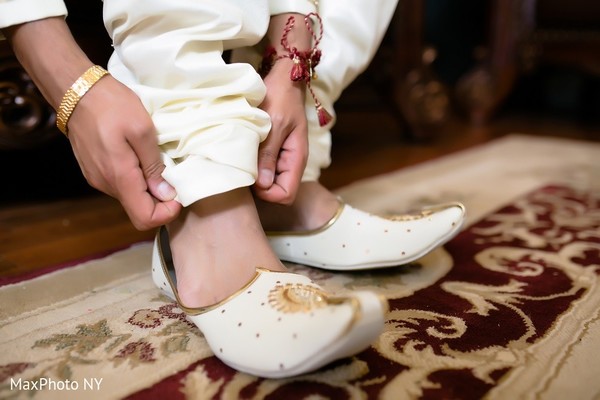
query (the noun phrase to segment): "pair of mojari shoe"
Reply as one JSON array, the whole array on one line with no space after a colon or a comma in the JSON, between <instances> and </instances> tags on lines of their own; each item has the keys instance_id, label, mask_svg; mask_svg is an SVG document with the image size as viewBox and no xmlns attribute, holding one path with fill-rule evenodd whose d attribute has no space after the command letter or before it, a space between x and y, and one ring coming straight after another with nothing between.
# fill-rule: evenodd
<instances>
[{"instance_id":1,"label":"pair of mojari shoe","mask_svg":"<svg viewBox=\"0 0 600 400\"><path fill-rule=\"evenodd\" d=\"M369 347L382 332L388 307L387 299L368 291L358 291L346 296L331 296L321 287L303 275L257 268L254 278L236 293L214 305L198 308L186 307L179 298L167 231L163 226L156 236L153 253L152 267L154 283L168 296L176 301L178 305L199 328L216 356L236 370L262 377L275 378L290 377L315 370L335 360L353 355ZM454 203L427 208L416 214L399 215L388 218L369 214L342 203L337 212L329 222L319 229L310 231L267 233L268 238L275 252L283 260L334 271L351 271L402 265L413 261L446 242L459 232L466 211L461 203Z\"/></svg>"}]
</instances>

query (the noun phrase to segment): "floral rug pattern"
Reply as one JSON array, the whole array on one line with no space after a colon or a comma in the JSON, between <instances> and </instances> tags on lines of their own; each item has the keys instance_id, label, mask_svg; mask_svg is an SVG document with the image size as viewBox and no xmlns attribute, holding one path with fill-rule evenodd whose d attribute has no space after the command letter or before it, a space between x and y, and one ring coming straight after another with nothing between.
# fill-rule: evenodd
<instances>
[{"instance_id":1,"label":"floral rug pattern","mask_svg":"<svg viewBox=\"0 0 600 400\"><path fill-rule=\"evenodd\" d=\"M200 331L187 320L179 308L155 289L147 272L151 244L143 244L108 258L0 289L1 307L7 306L17 289L27 290L68 283L70 269L87 269L90 276L110 262L119 271L136 261L139 266L130 274L75 297L14 314L4 310L0 322L0 398L84 398L255 399L399 399L560 398L564 392L579 398L597 398L600 394L600 384L583 379L600 374L600 362L584 355L597 344L600 325L600 187L590 184L589 173L586 179L538 186L470 223L454 240L412 264L377 271L341 274L289 264L290 269L306 274L327 288L339 292L368 288L387 296L391 305L384 333L372 347L354 357L336 362L312 374L281 380L262 379L234 371L213 356ZM442 200L450 192L443 192L435 200ZM380 209L393 212L393 206Z\"/></svg>"}]
</instances>

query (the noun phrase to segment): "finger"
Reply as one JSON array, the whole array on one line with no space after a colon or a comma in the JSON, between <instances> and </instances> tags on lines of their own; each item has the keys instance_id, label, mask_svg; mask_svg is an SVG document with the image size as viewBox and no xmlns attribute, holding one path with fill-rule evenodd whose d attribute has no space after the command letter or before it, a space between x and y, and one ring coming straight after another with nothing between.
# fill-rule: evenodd
<instances>
[{"instance_id":1,"label":"finger","mask_svg":"<svg viewBox=\"0 0 600 400\"><path fill-rule=\"evenodd\" d=\"M174 220L181 210L181 204L174 200L161 202L156 200L147 190L146 180L141 172L139 169L132 169L122 175L119 181L117 190L120 195L119 199L134 226L140 230L148 230L168 223Z\"/></svg>"},{"instance_id":2,"label":"finger","mask_svg":"<svg viewBox=\"0 0 600 400\"><path fill-rule=\"evenodd\" d=\"M147 184L147 189L153 196L162 201L168 201L173 200L176 196L176 191L162 176L165 166L161 159L157 139L156 132L150 118L146 118L142 124L144 124L133 129L134 134L128 136L128 141L131 147L139 159L139 163Z\"/></svg>"},{"instance_id":3,"label":"finger","mask_svg":"<svg viewBox=\"0 0 600 400\"><path fill-rule=\"evenodd\" d=\"M284 147L290 147L290 149L285 148L281 152L277 164L277 173L273 184L267 189L256 187L255 192L258 197L267 201L283 204L291 204L295 199L306 164L306 152L304 149L307 145L300 135L294 135L295 131L289 137Z\"/></svg>"},{"instance_id":4,"label":"finger","mask_svg":"<svg viewBox=\"0 0 600 400\"><path fill-rule=\"evenodd\" d=\"M287 188L276 183L269 188L265 190L259 189L255 189L255 195L259 198L265 201L278 204L287 205L292 204L295 197L295 195L289 192Z\"/></svg>"},{"instance_id":5,"label":"finger","mask_svg":"<svg viewBox=\"0 0 600 400\"><path fill-rule=\"evenodd\" d=\"M274 134L274 127L264 141L260 144L258 152L258 176L256 182L256 186L261 189L268 189L274 184L277 168L277 164L281 148L283 142L280 135Z\"/></svg>"},{"instance_id":6,"label":"finger","mask_svg":"<svg viewBox=\"0 0 600 400\"><path fill-rule=\"evenodd\" d=\"M292 204L295 199L299 187L300 177L294 175L291 171L288 171L283 173L278 174L273 184L268 189L255 188L256 195L263 200L275 203L283 204L285 205Z\"/></svg>"}]
</instances>

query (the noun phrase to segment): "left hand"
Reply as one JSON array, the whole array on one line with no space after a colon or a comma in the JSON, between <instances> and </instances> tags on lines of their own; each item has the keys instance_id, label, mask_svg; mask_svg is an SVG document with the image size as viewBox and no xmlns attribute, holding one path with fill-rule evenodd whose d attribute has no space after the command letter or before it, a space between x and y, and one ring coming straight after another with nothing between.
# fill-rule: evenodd
<instances>
[{"instance_id":1,"label":"left hand","mask_svg":"<svg viewBox=\"0 0 600 400\"><path fill-rule=\"evenodd\" d=\"M288 59L278 60L264 80L267 90L266 96L260 107L270 115L272 122L272 127L268 137L260 144L258 159L258 177L254 187L255 194L260 198L266 201L283 204L292 204L295 198L306 164L308 156L308 131L305 110L305 82L294 82L289 78L293 63Z\"/></svg>"}]
</instances>

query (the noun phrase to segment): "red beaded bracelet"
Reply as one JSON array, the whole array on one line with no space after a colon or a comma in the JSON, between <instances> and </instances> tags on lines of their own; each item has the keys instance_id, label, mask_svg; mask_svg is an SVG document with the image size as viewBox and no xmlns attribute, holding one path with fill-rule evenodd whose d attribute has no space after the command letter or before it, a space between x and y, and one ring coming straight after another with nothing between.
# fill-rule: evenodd
<instances>
[{"instance_id":1,"label":"red beaded bracelet","mask_svg":"<svg viewBox=\"0 0 600 400\"><path fill-rule=\"evenodd\" d=\"M263 57L259 70L260 74L264 77L268 74L275 62L281 59L288 58L293 61L293 65L290 75L291 80L297 82L304 81L314 101L320 126L324 126L332 120L332 116L321 104L317 98L311 86L311 79L318 79L314 70L319 63L321 58L321 52L318 47L323 35L323 27L321 19L318 14L313 12L308 14L304 17L305 24L312 36L314 44L312 48L306 51L300 51L295 47L291 47L288 42L288 34L293 29L295 22L295 16L290 16L287 20L281 40L281 44L288 54L279 55L273 46L268 46ZM315 17L319 23L319 34L318 37L312 28L310 18Z\"/></svg>"}]
</instances>

